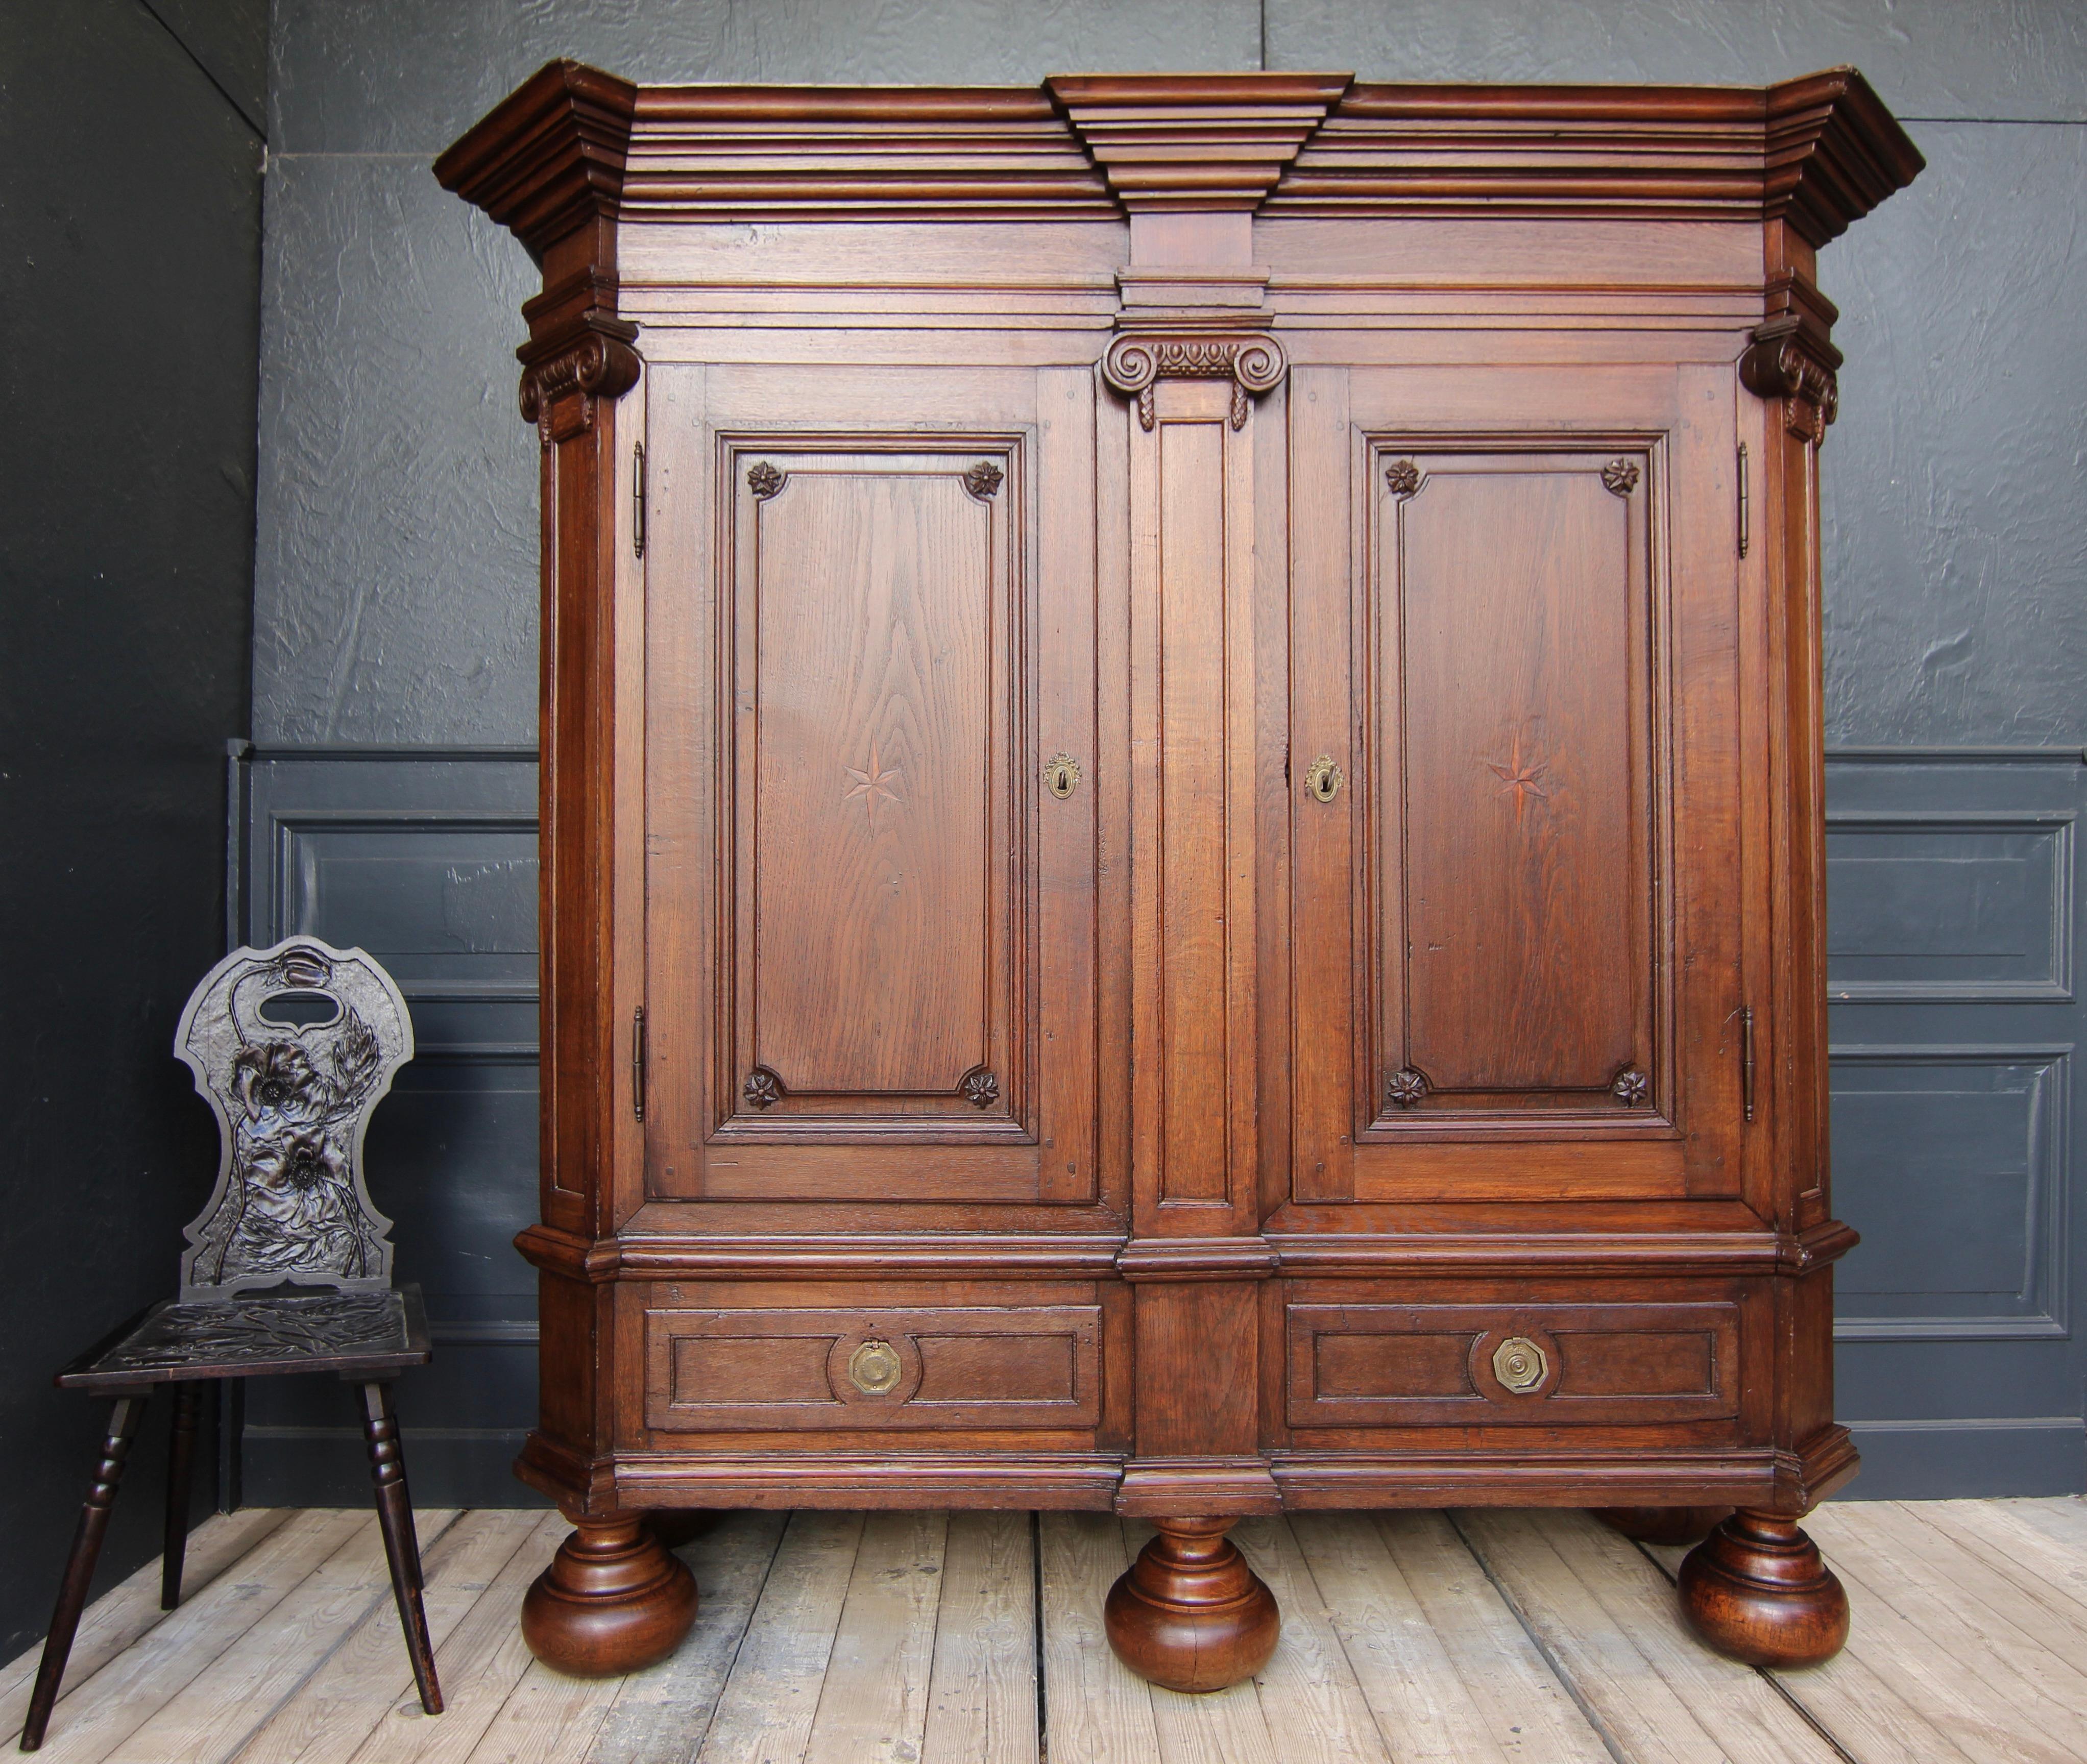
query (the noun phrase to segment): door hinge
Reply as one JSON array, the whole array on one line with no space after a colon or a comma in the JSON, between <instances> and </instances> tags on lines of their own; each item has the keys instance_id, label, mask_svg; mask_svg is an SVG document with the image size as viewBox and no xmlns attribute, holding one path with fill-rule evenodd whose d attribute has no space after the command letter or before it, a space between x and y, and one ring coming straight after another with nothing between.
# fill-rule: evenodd
<instances>
[{"instance_id":1,"label":"door hinge","mask_svg":"<svg viewBox=\"0 0 2087 1764\"><path fill-rule=\"evenodd\" d=\"M634 1119L642 1123L645 1117L647 1058L646 1009L642 1005L636 1008L634 1013L632 1064L632 1099Z\"/></svg>"},{"instance_id":2,"label":"door hinge","mask_svg":"<svg viewBox=\"0 0 2087 1764\"><path fill-rule=\"evenodd\" d=\"M635 445L634 450L633 503L633 534L634 556L641 559L644 556L646 539L647 512L646 454L642 442Z\"/></svg>"},{"instance_id":3,"label":"door hinge","mask_svg":"<svg viewBox=\"0 0 2087 1764\"><path fill-rule=\"evenodd\" d=\"M1742 560L1748 556L1749 543L1749 458L1747 443L1739 442L1737 454L1738 555Z\"/></svg>"},{"instance_id":4,"label":"door hinge","mask_svg":"<svg viewBox=\"0 0 2087 1764\"><path fill-rule=\"evenodd\" d=\"M1756 1111L1756 1059L1753 1009L1747 1006L1740 1012L1743 1106L1744 1119L1749 1123L1754 1121Z\"/></svg>"}]
</instances>

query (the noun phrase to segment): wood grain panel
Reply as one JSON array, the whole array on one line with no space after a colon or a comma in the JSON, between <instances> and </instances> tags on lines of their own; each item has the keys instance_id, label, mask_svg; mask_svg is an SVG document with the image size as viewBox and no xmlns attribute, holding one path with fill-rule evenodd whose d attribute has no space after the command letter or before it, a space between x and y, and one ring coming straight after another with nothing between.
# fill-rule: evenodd
<instances>
[{"instance_id":1,"label":"wood grain panel","mask_svg":"<svg viewBox=\"0 0 2087 1764\"><path fill-rule=\"evenodd\" d=\"M1227 1087L1225 532L1224 427L1218 423L1176 421L1159 426L1159 682L1161 913L1167 944L1159 977L1163 998L1165 1199L1221 1202L1227 1194L1226 1125Z\"/></svg>"},{"instance_id":2,"label":"wood grain panel","mask_svg":"<svg viewBox=\"0 0 2087 1764\"><path fill-rule=\"evenodd\" d=\"M987 1053L992 678L989 648L995 606L990 506L950 475L872 469L792 472L784 490L758 504L755 909L755 1058L793 1092L949 1092Z\"/></svg>"},{"instance_id":3,"label":"wood grain panel","mask_svg":"<svg viewBox=\"0 0 2087 1764\"><path fill-rule=\"evenodd\" d=\"M1412 455L1381 449L1376 473L1384 506L1380 560L1383 842L1378 848L1382 1067L1423 1072L1428 1093L1408 1117L1455 1110L1582 1106L1599 1101L1620 1070L1652 1068L1648 759L1650 612L1641 515L1645 459L1624 461L1633 488L1620 496L1605 484L1601 457L1536 451ZM1417 471L1418 488L1403 494L1386 479Z\"/></svg>"},{"instance_id":4,"label":"wood grain panel","mask_svg":"<svg viewBox=\"0 0 2087 1764\"><path fill-rule=\"evenodd\" d=\"M1100 1419L1100 1307L1042 1304L1022 1306L659 1310L647 1313L647 1425L666 1432L793 1429L911 1431L924 1429L1092 1429ZM855 1355L867 1344L889 1350L894 1367L888 1388L862 1388L849 1375Z\"/></svg>"},{"instance_id":5,"label":"wood grain panel","mask_svg":"<svg viewBox=\"0 0 2087 1764\"><path fill-rule=\"evenodd\" d=\"M1288 1417L1292 1427L1630 1425L1720 1420L1739 1413L1739 1308L1734 1302L1710 1301L1674 1303L1292 1303L1287 1307ZM1493 1350L1512 1336L1534 1340L1547 1357L1546 1377L1527 1394L1506 1390L1491 1370Z\"/></svg>"},{"instance_id":6,"label":"wood grain panel","mask_svg":"<svg viewBox=\"0 0 2087 1764\"><path fill-rule=\"evenodd\" d=\"M984 1114L1005 1118L1008 1109L1009 882L994 837L1008 826L1006 707L1012 648L1004 535L996 518L1005 465L986 459L996 494L974 494L962 474L981 462L964 456L779 454L773 459L740 450L734 490L752 544L738 571L740 742L740 1046L745 1069L772 1073L781 1096L763 1106L741 1086L739 1112L793 1111L819 1103L874 1114L902 1099L938 1099L943 1114L967 1106L958 1089L968 1072L1000 1065Z\"/></svg>"}]
</instances>

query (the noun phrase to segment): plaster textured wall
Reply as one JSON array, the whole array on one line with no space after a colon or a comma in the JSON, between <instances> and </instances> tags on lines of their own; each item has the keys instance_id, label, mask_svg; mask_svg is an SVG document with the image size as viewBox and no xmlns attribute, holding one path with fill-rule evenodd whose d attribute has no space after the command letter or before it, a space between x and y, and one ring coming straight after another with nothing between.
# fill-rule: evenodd
<instances>
[{"instance_id":1,"label":"plaster textured wall","mask_svg":"<svg viewBox=\"0 0 2087 1764\"><path fill-rule=\"evenodd\" d=\"M2081 508L2087 287L2077 217L2087 207L2087 7L2054 0L1078 0L1055 6L1005 0L276 0L271 49L254 710L256 739L272 742L515 742L534 738L533 443L512 411L518 307L533 275L520 248L433 185L430 157L545 58L570 53L642 80L1009 81L1082 67L1334 67L1375 79L1763 82L1846 61L1863 67L1929 156L1927 175L1824 254L1821 279L1843 309L1843 415L1826 453L1830 739L1837 743L2080 741L2087 736L2087 556Z\"/></svg>"}]
</instances>

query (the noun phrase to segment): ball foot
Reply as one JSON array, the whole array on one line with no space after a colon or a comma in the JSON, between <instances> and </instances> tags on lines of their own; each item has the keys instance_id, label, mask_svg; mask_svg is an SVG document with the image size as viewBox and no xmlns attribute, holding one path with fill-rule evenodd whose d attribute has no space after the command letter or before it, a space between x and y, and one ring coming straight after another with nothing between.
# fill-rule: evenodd
<instances>
[{"instance_id":1,"label":"ball foot","mask_svg":"<svg viewBox=\"0 0 2087 1764\"><path fill-rule=\"evenodd\" d=\"M1691 1626L1708 1645L1733 1658L1754 1666L1786 1668L1816 1664L1833 1657L1846 1641L1850 1623L1846 1592L1795 1519L1742 1509L1719 1526L1684 1559L1678 1576L1682 1607Z\"/></svg>"},{"instance_id":2,"label":"ball foot","mask_svg":"<svg viewBox=\"0 0 2087 1764\"><path fill-rule=\"evenodd\" d=\"M1593 1516L1628 1539L1658 1545L1695 1545L1735 1510L1730 1506L1643 1506L1590 1509Z\"/></svg>"},{"instance_id":3,"label":"ball foot","mask_svg":"<svg viewBox=\"0 0 2087 1764\"><path fill-rule=\"evenodd\" d=\"M560 1672L578 1677L618 1676L655 1664L673 1653L694 1623L698 1602L696 1585L687 1567L661 1546L640 1513L631 1511L598 1517L568 1514L576 1528L525 1596L521 1620L524 1639L535 1656Z\"/></svg>"},{"instance_id":4,"label":"ball foot","mask_svg":"<svg viewBox=\"0 0 2087 1764\"><path fill-rule=\"evenodd\" d=\"M1106 1604L1105 1628L1112 1649L1127 1667L1152 1683L1178 1691L1199 1693L1221 1689L1254 1676L1271 1656L1279 1634L1280 1615L1273 1595L1225 1534L1235 1521L1228 1517L1158 1520L1159 1531L1112 1589Z\"/></svg>"}]
</instances>

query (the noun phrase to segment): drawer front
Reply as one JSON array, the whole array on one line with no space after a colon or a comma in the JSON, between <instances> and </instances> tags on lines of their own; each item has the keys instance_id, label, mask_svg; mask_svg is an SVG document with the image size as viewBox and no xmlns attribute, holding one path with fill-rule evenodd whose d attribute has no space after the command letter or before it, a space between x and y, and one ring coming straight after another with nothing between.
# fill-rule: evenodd
<instances>
[{"instance_id":1,"label":"drawer front","mask_svg":"<svg viewBox=\"0 0 2087 1764\"><path fill-rule=\"evenodd\" d=\"M1650 1304L1291 1304L1287 1309L1287 1416L1292 1427L1624 1425L1725 1419L1739 1410L1739 1310L1730 1301Z\"/></svg>"},{"instance_id":2,"label":"drawer front","mask_svg":"<svg viewBox=\"0 0 2087 1764\"><path fill-rule=\"evenodd\" d=\"M655 1430L1090 1429L1100 1421L1100 1307L1086 1305L1022 1308L903 1307L867 1311L857 1309L655 1310L647 1313L647 1425Z\"/></svg>"}]
</instances>

